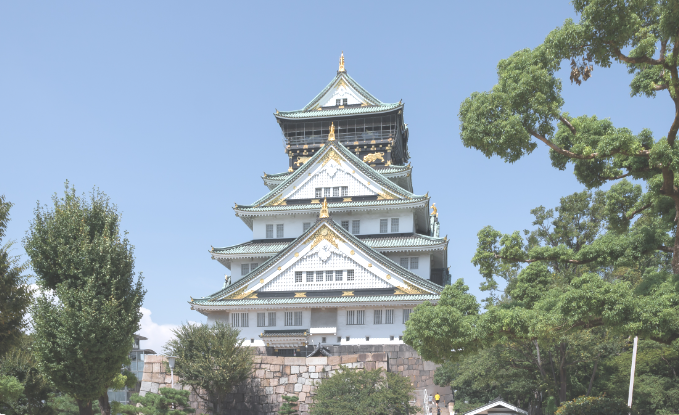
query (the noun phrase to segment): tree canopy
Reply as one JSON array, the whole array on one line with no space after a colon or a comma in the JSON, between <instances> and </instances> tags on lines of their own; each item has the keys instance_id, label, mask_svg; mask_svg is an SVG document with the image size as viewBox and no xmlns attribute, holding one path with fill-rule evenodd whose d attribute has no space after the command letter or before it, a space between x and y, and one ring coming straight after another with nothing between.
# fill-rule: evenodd
<instances>
[{"instance_id":1,"label":"tree canopy","mask_svg":"<svg viewBox=\"0 0 679 415\"><path fill-rule=\"evenodd\" d=\"M124 233L120 232L120 215L104 193L94 189L89 197L76 195L75 189L67 185L63 198L53 196L53 208L37 205L35 216L24 242L39 284L43 290L33 309L35 336L34 348L39 368L59 390L74 397L79 404L81 415L92 414L92 400L99 398L102 412L109 412L107 390L120 374L120 368L128 359L134 333L140 328L141 313L140 309L145 293L140 275L135 281L133 248Z\"/></svg>"}]
</instances>

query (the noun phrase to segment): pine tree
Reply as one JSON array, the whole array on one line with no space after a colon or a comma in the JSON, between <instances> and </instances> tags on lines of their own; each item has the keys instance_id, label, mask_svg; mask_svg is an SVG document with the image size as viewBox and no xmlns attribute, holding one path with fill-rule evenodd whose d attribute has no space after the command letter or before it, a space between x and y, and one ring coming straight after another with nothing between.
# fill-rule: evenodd
<instances>
[{"instance_id":1,"label":"pine tree","mask_svg":"<svg viewBox=\"0 0 679 415\"><path fill-rule=\"evenodd\" d=\"M279 415L296 415L298 410L297 407L299 399L297 396L286 396L288 395L282 397L285 402L281 406L279 411Z\"/></svg>"}]
</instances>

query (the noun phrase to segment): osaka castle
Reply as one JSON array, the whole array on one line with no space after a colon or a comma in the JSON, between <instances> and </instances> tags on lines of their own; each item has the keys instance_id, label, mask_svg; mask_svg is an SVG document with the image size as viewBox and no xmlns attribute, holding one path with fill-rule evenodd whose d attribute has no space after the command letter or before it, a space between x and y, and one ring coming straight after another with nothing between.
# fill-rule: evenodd
<instances>
[{"instance_id":1,"label":"osaka castle","mask_svg":"<svg viewBox=\"0 0 679 415\"><path fill-rule=\"evenodd\" d=\"M426 301L437 303L444 286L450 282L447 261L448 237L440 237L438 215L429 195L415 193L412 184L413 169L409 161L409 130L404 121L404 102L384 103L368 92L347 73L342 55L337 73L328 85L300 111L275 111L274 116L282 131L288 163L288 171L261 176L267 193L251 204L235 204L233 211L252 232L252 239L237 245L210 249L210 255L231 271L222 288L212 294L189 301L192 308L207 316L208 322L222 321L238 328L247 345L267 348L270 354L292 356L327 345L402 345L405 323L414 307Z\"/></svg>"}]
</instances>

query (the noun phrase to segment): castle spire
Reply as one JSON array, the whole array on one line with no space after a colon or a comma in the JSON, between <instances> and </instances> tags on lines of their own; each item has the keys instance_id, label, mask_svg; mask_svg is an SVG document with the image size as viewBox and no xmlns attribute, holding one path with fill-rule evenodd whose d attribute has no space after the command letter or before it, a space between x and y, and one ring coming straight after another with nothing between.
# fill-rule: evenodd
<instances>
[{"instance_id":1,"label":"castle spire","mask_svg":"<svg viewBox=\"0 0 679 415\"><path fill-rule=\"evenodd\" d=\"M344 61L343 50L340 59L339 68L338 72L346 72L345 70Z\"/></svg>"},{"instance_id":2,"label":"castle spire","mask_svg":"<svg viewBox=\"0 0 679 415\"><path fill-rule=\"evenodd\" d=\"M319 218L329 218L329 214L328 210L327 199L324 199L324 201L321 207Z\"/></svg>"}]
</instances>

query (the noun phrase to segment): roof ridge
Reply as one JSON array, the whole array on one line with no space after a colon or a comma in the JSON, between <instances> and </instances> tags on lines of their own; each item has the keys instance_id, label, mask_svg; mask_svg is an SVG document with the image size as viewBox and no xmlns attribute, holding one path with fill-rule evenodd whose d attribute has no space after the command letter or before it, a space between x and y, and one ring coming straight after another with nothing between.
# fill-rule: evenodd
<instances>
[{"instance_id":1,"label":"roof ridge","mask_svg":"<svg viewBox=\"0 0 679 415\"><path fill-rule=\"evenodd\" d=\"M345 71L341 72L338 72L328 85L310 101L303 109L294 111L287 111L292 112L308 111L317 105L317 102L329 91L331 87L337 83L338 79L345 78L348 83L355 89L369 100L373 100L373 105L382 105L383 103L378 99L367 91L359 84Z\"/></svg>"}]
</instances>

